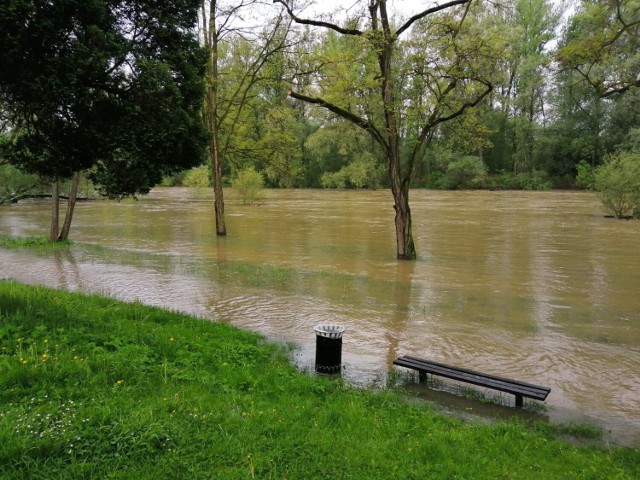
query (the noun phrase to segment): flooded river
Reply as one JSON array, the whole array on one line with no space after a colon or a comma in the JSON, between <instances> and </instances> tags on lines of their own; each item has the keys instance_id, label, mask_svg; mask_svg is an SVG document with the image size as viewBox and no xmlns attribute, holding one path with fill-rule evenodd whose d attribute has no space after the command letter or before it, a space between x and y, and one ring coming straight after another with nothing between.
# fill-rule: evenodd
<instances>
[{"instance_id":1,"label":"flooded river","mask_svg":"<svg viewBox=\"0 0 640 480\"><path fill-rule=\"evenodd\" d=\"M384 384L393 359L405 353L552 387L546 415L552 420L594 422L610 430L615 441L633 445L640 443L640 222L606 219L596 197L586 192L451 192L411 191L415 241L419 259L414 262L396 262L392 202L389 191L335 191L289 190L269 191L262 205L242 206L231 190L227 194L227 238L215 237L211 194L180 189L157 189L139 201L79 203L71 233L72 240L84 243L65 251L42 253L0 250L0 277L68 289L97 293L172 308L263 333L271 339L295 344L294 357L299 366L312 368L315 351L314 324L337 323L347 326L343 345L344 378L357 384ZM46 236L48 229L48 203L28 202L0 209L0 234Z\"/></svg>"}]
</instances>

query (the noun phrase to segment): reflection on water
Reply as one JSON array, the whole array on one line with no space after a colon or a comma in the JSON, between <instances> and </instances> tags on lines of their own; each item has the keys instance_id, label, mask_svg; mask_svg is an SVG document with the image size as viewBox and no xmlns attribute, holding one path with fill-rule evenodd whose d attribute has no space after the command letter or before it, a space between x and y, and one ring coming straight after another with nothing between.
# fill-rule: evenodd
<instances>
[{"instance_id":1,"label":"reflection on water","mask_svg":"<svg viewBox=\"0 0 640 480\"><path fill-rule=\"evenodd\" d=\"M228 195L227 238L215 237L211 196L178 189L158 189L139 201L80 203L71 235L75 240L107 248L81 247L41 255L17 251L0 252L0 276L72 290L92 291L188 312L260 332L274 339L297 344L296 361L303 367L312 367L315 339L312 327L322 322L347 325L343 348L344 376L351 381L364 384L382 381L394 358L406 353L551 386L549 417L600 421L621 441L633 444L640 436L640 222L604 219L597 201L588 193L443 192L411 191L418 262L396 262L390 192L271 191L262 206L245 207ZM46 235L49 209L46 204L28 203L0 209L0 234Z\"/></svg>"}]
</instances>

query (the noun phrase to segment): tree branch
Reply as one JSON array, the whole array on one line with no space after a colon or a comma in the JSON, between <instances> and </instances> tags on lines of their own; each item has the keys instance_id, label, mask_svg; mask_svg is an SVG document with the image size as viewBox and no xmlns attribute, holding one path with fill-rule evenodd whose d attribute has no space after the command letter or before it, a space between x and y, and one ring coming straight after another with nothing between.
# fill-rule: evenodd
<instances>
[{"instance_id":1,"label":"tree branch","mask_svg":"<svg viewBox=\"0 0 640 480\"><path fill-rule=\"evenodd\" d=\"M483 80L475 79L479 82L485 85L486 88L485 91L472 101L466 102L455 112L449 115L437 118L430 122L427 128L431 129L441 123L443 123L453 119L461 115L468 109L476 106L488 95L492 92L493 86L490 82Z\"/></svg>"},{"instance_id":2,"label":"tree branch","mask_svg":"<svg viewBox=\"0 0 640 480\"><path fill-rule=\"evenodd\" d=\"M395 36L399 36L405 31L411 27L415 22L429 15L440 11L445 10L454 6L472 2L469 0L454 0L447 3L441 5L437 5L422 12L413 16L404 24L396 31Z\"/></svg>"},{"instance_id":3,"label":"tree branch","mask_svg":"<svg viewBox=\"0 0 640 480\"><path fill-rule=\"evenodd\" d=\"M353 123L359 127L367 131L382 148L386 151L389 149L389 145L373 123L349 111L335 105L320 98L303 95L289 89L288 95L293 98L308 103L318 105Z\"/></svg>"},{"instance_id":4,"label":"tree branch","mask_svg":"<svg viewBox=\"0 0 640 480\"><path fill-rule=\"evenodd\" d=\"M640 78L634 82L622 85L616 88L610 88L603 92L598 95L602 98L607 98L613 95L620 94L624 93L633 87L637 87L640 88Z\"/></svg>"},{"instance_id":5,"label":"tree branch","mask_svg":"<svg viewBox=\"0 0 640 480\"><path fill-rule=\"evenodd\" d=\"M288 14L296 23L306 25L321 27L333 30L342 34L349 35L354 35L356 36L364 34L361 30L355 29L346 29L332 23L316 20L308 19L304 19L297 16L284 0L273 0L273 3L278 3L284 6Z\"/></svg>"}]
</instances>

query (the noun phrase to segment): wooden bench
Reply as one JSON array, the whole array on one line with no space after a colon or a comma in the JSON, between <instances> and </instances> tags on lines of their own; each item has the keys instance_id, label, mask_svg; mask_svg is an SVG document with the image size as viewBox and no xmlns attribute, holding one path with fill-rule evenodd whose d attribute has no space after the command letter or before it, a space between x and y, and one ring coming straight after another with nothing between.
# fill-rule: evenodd
<instances>
[{"instance_id":1,"label":"wooden bench","mask_svg":"<svg viewBox=\"0 0 640 480\"><path fill-rule=\"evenodd\" d=\"M550 392L550 388L501 377L486 374L470 370L409 356L401 356L394 361L394 364L400 366L419 371L421 381L425 378L427 373L445 377L451 379L501 391L515 395L515 407L522 407L523 403L523 397L544 401Z\"/></svg>"}]
</instances>

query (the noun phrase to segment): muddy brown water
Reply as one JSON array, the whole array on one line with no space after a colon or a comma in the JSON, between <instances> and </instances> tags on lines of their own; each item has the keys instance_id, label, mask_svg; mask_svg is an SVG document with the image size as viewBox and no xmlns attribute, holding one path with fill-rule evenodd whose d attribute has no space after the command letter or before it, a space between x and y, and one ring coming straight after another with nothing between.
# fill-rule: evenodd
<instances>
[{"instance_id":1,"label":"muddy brown water","mask_svg":"<svg viewBox=\"0 0 640 480\"><path fill-rule=\"evenodd\" d=\"M0 249L0 277L72 290L94 292L184 311L262 333L272 339L295 344L294 359L302 368L313 368L315 349L314 324L337 323L347 326L343 346L344 378L360 385L384 384L394 358L406 353L552 387L545 416L554 421L592 422L610 431L613 442L637 446L640 442L640 222L607 219L593 194L574 192L411 192L415 240L419 258L416 262L396 262L391 195L388 191L339 191L287 190L269 191L261 205L243 206L232 191L227 192L227 237L217 238L214 233L211 193L179 189L158 189L137 201L79 203L71 234L73 239L93 246L75 245L68 251L41 253ZM0 209L0 235L47 235L49 204L25 202Z\"/></svg>"}]
</instances>

